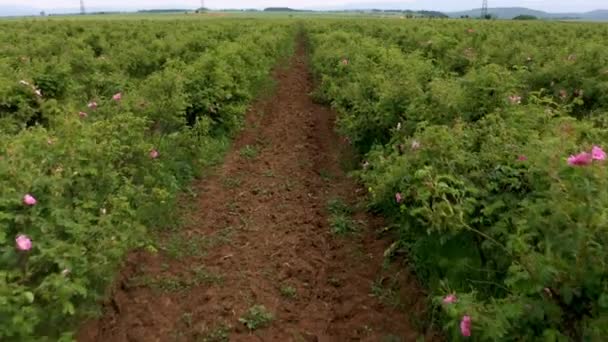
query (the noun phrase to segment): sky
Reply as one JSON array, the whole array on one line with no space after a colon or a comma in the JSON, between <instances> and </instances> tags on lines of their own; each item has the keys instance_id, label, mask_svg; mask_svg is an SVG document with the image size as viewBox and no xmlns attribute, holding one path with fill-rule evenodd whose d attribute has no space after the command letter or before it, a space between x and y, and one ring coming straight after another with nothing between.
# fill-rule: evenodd
<instances>
[{"instance_id":1,"label":"sky","mask_svg":"<svg viewBox=\"0 0 608 342\"><path fill-rule=\"evenodd\" d=\"M399 1L389 0L374 1L370 0L204 0L206 7L215 9L224 8L261 8L273 6L300 8L324 8L350 4L365 3L366 5L382 3L384 5L393 3L416 10L424 9L428 10L453 11L480 8L482 0L403 0ZM580 12L598 9L608 9L608 0L489 0L489 7L526 7L553 12ZM92 8L96 7L132 9L147 8L193 8L200 7L201 0L180 0L176 1L158 0L85 0L85 6ZM79 8L79 0L0 0L0 6L29 7L48 10L63 8Z\"/></svg>"}]
</instances>

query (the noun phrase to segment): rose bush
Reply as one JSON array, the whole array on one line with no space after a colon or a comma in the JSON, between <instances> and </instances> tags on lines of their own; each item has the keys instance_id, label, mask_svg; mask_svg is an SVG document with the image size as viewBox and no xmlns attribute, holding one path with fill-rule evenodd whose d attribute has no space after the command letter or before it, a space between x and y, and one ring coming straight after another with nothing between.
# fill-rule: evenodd
<instances>
[{"instance_id":1,"label":"rose bush","mask_svg":"<svg viewBox=\"0 0 608 342\"><path fill-rule=\"evenodd\" d=\"M443 315L443 322L450 339L499 340L605 340L608 336L608 217L608 168L604 151L608 148L608 126L603 118L608 111L605 99L607 49L600 50L598 44L608 44L605 26L588 24L475 22L469 21L356 21L311 21L308 28L312 49L312 65L319 84L315 97L332 105L339 113L338 128L361 154L363 168L355 172L369 189L370 209L380 211L390 218L402 251L407 251L419 278L427 285Z\"/></svg>"},{"instance_id":2,"label":"rose bush","mask_svg":"<svg viewBox=\"0 0 608 342\"><path fill-rule=\"evenodd\" d=\"M169 225L173 219L172 209L178 193L205 166L217 159L230 137L241 124L246 106L257 92L256 86L265 79L278 58L286 54L293 44L294 28L292 24L279 21L243 23L231 20L202 22L198 20L160 21L79 21L61 20L43 21L21 20L0 23L0 215L0 340L71 340L75 323L95 310L126 251L149 244L147 229Z\"/></svg>"}]
</instances>

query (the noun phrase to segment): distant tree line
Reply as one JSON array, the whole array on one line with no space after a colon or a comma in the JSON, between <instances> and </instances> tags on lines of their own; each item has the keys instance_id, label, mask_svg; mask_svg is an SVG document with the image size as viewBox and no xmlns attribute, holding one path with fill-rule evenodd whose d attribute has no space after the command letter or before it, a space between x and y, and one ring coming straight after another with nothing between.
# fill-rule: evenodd
<instances>
[{"instance_id":1,"label":"distant tree line","mask_svg":"<svg viewBox=\"0 0 608 342\"><path fill-rule=\"evenodd\" d=\"M152 9L148 10L142 10L136 11L139 13L178 13L189 12L192 10L190 9Z\"/></svg>"},{"instance_id":2,"label":"distant tree line","mask_svg":"<svg viewBox=\"0 0 608 342\"><path fill-rule=\"evenodd\" d=\"M449 16L441 12L437 11L428 11L424 10L418 11L407 10L389 9L371 9L371 12L378 13L398 13L406 15L408 17L412 17L419 16L435 18L449 18Z\"/></svg>"},{"instance_id":3,"label":"distant tree line","mask_svg":"<svg viewBox=\"0 0 608 342\"><path fill-rule=\"evenodd\" d=\"M539 19L535 16L531 15L519 15L515 17L514 16L513 20L536 20Z\"/></svg>"}]
</instances>

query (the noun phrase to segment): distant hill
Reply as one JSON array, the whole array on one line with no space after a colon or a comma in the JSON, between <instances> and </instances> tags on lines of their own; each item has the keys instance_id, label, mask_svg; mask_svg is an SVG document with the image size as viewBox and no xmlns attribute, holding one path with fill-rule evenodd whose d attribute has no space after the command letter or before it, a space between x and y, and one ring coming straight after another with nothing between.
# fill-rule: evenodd
<instances>
[{"instance_id":1,"label":"distant hill","mask_svg":"<svg viewBox=\"0 0 608 342\"><path fill-rule=\"evenodd\" d=\"M452 12L422 11L427 5L426 1L412 0L414 1L396 2L385 2L349 3L342 5L328 6L305 8L305 10L340 11L369 10L373 9L385 11L390 10L400 10L406 15L442 17L444 12L450 17L457 18L462 16L479 17L481 12L480 9ZM501 19L510 19L522 15L527 15L534 16L540 19L560 19L567 18L599 21L604 20L608 20L608 10L596 10L588 12L574 13L553 13L521 7L507 7L503 8L490 8L488 12ZM38 16L42 10L50 14L79 13L79 8L38 8L16 5L0 5L0 17L7 16ZM93 7L87 8L87 12L135 12L143 8L129 7L133 5L125 5L125 7L119 8ZM437 9L446 8L452 0L435 0L432 7L437 7ZM271 12L277 11L284 12L291 12L300 11L291 8L283 7L271 7L264 10ZM159 9L165 12L166 9Z\"/></svg>"},{"instance_id":2,"label":"distant hill","mask_svg":"<svg viewBox=\"0 0 608 342\"><path fill-rule=\"evenodd\" d=\"M0 5L0 17L21 16L38 16L43 11L47 14L74 14L79 13L80 9L78 8L56 8L52 9L36 8L21 6L8 6ZM100 13L117 12L121 12L121 10L117 8L91 7L87 9L87 13ZM130 11L134 11L137 9L133 9Z\"/></svg>"},{"instance_id":3,"label":"distant hill","mask_svg":"<svg viewBox=\"0 0 608 342\"><path fill-rule=\"evenodd\" d=\"M424 11L426 10L417 11L397 9L381 9L374 8L370 9L356 9L334 10L328 10L323 12L338 13L354 13L352 12L361 13L372 13L376 14L397 15L408 17L420 17L443 18L449 18L449 16L441 12L435 11Z\"/></svg>"},{"instance_id":4,"label":"distant hill","mask_svg":"<svg viewBox=\"0 0 608 342\"><path fill-rule=\"evenodd\" d=\"M4 5L0 5L0 17L3 16L21 16L38 15L40 14L40 10L34 8L22 6Z\"/></svg>"},{"instance_id":5,"label":"distant hill","mask_svg":"<svg viewBox=\"0 0 608 342\"><path fill-rule=\"evenodd\" d=\"M79 13L80 9L79 7L68 8L68 7L61 8L53 7L38 7L40 8L16 5L0 5L0 17L21 16L38 16L43 11L47 14L72 14ZM88 14L101 13L134 12L141 11L159 12L188 11L188 6L181 7L155 8L148 9L135 7L132 5L126 4L122 7L113 7L95 6L87 7L86 9ZM190 11L196 9L191 7Z\"/></svg>"},{"instance_id":6,"label":"distant hill","mask_svg":"<svg viewBox=\"0 0 608 342\"><path fill-rule=\"evenodd\" d=\"M510 7L508 8L492 8L488 9L488 13L489 13L500 19L512 19L515 17L522 15L527 15L534 16L541 19L556 19L571 18L590 20L608 20L608 10L599 10L582 13L552 13L521 7ZM462 16L479 17L482 9L474 9L472 10L447 13L450 17L458 18Z\"/></svg>"},{"instance_id":7,"label":"distant hill","mask_svg":"<svg viewBox=\"0 0 608 342\"><path fill-rule=\"evenodd\" d=\"M608 10L597 10L589 12L588 12L583 15L585 15L585 19L596 20L608 20Z\"/></svg>"}]
</instances>

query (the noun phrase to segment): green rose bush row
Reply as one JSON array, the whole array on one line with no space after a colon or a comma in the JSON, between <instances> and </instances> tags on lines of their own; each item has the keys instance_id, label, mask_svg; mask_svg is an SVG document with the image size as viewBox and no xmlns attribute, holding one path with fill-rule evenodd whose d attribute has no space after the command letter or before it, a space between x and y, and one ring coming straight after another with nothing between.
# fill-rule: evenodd
<instances>
[{"instance_id":1,"label":"green rose bush row","mask_svg":"<svg viewBox=\"0 0 608 342\"><path fill-rule=\"evenodd\" d=\"M151 228L170 225L177 194L224 150L232 134L242 125L245 110L277 61L293 48L294 25L279 21L241 23L237 21L67 21L9 21L0 24L0 136L0 340L71 340L77 322L95 310L126 252L149 243L146 232Z\"/></svg>"},{"instance_id":2,"label":"green rose bush row","mask_svg":"<svg viewBox=\"0 0 608 342\"><path fill-rule=\"evenodd\" d=\"M608 141L606 77L608 50L599 48L597 41L606 41L606 26L588 24L514 24L461 21L343 21L310 21L308 28L312 53L312 66L319 85L315 95L339 111L338 129L362 155L360 170L354 172L369 189L370 208L386 215L398 237L397 246L407 252L417 275L427 286L450 339L517 341L543 339L548 341L601 340L608 338L608 168L605 151ZM546 39L540 34L545 31L556 40Z\"/></svg>"}]
</instances>

